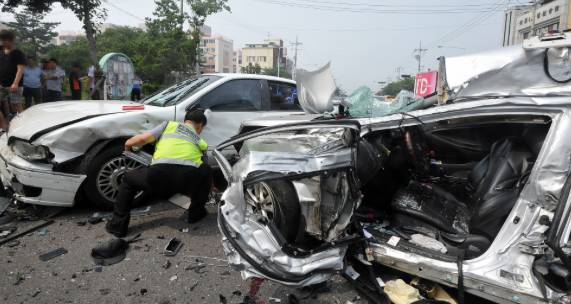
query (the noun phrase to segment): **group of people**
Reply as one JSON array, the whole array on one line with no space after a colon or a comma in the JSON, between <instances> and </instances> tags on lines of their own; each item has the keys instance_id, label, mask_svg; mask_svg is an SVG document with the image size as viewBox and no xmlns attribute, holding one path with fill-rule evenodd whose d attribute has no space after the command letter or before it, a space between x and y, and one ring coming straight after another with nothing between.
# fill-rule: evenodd
<instances>
[{"instance_id":1,"label":"group of people","mask_svg":"<svg viewBox=\"0 0 571 304\"><path fill-rule=\"evenodd\" d=\"M13 31L3 30L0 33L0 41L2 45L0 53L0 127L7 130L7 121L15 115L36 104L63 100L63 85L67 74L58 64L57 59L42 60L41 64L32 56L27 56L15 46L16 36ZM74 64L68 74L70 95L72 100L80 100L82 96L82 79L81 68L79 64ZM92 89L94 82L94 69L90 68L87 76Z\"/></svg>"}]
</instances>

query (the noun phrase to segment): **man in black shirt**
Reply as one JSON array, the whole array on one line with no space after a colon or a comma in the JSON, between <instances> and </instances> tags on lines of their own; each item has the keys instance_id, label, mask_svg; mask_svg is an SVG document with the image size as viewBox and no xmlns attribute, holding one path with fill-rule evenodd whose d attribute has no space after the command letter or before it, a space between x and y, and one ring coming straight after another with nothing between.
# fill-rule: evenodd
<instances>
[{"instance_id":1,"label":"man in black shirt","mask_svg":"<svg viewBox=\"0 0 571 304\"><path fill-rule=\"evenodd\" d=\"M9 102L15 109L19 113L23 111L23 73L26 62L26 58L23 52L15 48L15 35L12 31L6 30L2 30L0 33L0 41L2 42L3 48L0 52L0 101L3 105L3 109L9 113L3 113L6 115L10 114L10 107L5 104ZM0 125L5 131L7 128L6 120L3 115L0 115Z\"/></svg>"}]
</instances>

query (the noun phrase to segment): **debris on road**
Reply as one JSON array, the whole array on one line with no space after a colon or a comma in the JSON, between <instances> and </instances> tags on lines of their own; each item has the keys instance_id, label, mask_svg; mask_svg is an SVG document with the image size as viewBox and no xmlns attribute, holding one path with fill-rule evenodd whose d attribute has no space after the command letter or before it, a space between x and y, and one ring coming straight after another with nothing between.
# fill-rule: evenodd
<instances>
[{"instance_id":1,"label":"debris on road","mask_svg":"<svg viewBox=\"0 0 571 304\"><path fill-rule=\"evenodd\" d=\"M45 228L43 228L38 231L38 235L42 236L46 236L48 233L49 232L47 228L43 227Z\"/></svg>"},{"instance_id":2,"label":"debris on road","mask_svg":"<svg viewBox=\"0 0 571 304\"><path fill-rule=\"evenodd\" d=\"M220 304L227 304L227 301L226 297L221 294L219 294L219 300Z\"/></svg>"},{"instance_id":3,"label":"debris on road","mask_svg":"<svg viewBox=\"0 0 571 304\"><path fill-rule=\"evenodd\" d=\"M176 255L183 245L183 244L180 240L176 238L172 238L167 244L165 247L164 252L163 252L165 256L167 256L171 257Z\"/></svg>"},{"instance_id":4,"label":"debris on road","mask_svg":"<svg viewBox=\"0 0 571 304\"><path fill-rule=\"evenodd\" d=\"M169 280L172 282L173 281L177 280L178 278L178 276L176 275L172 275L174 276L171 276Z\"/></svg>"},{"instance_id":5,"label":"debris on road","mask_svg":"<svg viewBox=\"0 0 571 304\"><path fill-rule=\"evenodd\" d=\"M42 253L39 257L40 260L44 262L50 260L54 258L65 254L69 251L64 248L59 248L43 254Z\"/></svg>"},{"instance_id":6,"label":"debris on road","mask_svg":"<svg viewBox=\"0 0 571 304\"><path fill-rule=\"evenodd\" d=\"M148 290L144 288L143 288L141 289L140 290L140 295L143 296L148 293Z\"/></svg>"},{"instance_id":7,"label":"debris on road","mask_svg":"<svg viewBox=\"0 0 571 304\"><path fill-rule=\"evenodd\" d=\"M3 238L4 238L15 232L17 229L18 228L13 226L11 227L5 227L0 230L0 239Z\"/></svg>"},{"instance_id":8,"label":"debris on road","mask_svg":"<svg viewBox=\"0 0 571 304\"><path fill-rule=\"evenodd\" d=\"M404 304L413 303L421 299L419 291L415 288L406 283L401 279L386 282L384 289L385 292L394 304Z\"/></svg>"},{"instance_id":9,"label":"debris on road","mask_svg":"<svg viewBox=\"0 0 571 304\"><path fill-rule=\"evenodd\" d=\"M88 222L91 224L96 224L100 222L105 219L105 220L109 220L112 217L113 213L111 212L95 212L89 217ZM137 209L132 209L130 213L131 217L139 216L144 215L150 213L152 209L150 205L146 207L136 208Z\"/></svg>"},{"instance_id":10,"label":"debris on road","mask_svg":"<svg viewBox=\"0 0 571 304\"><path fill-rule=\"evenodd\" d=\"M167 269L169 269L171 267L171 263L170 260L167 260L166 263L165 262L162 266L162 268Z\"/></svg>"},{"instance_id":11,"label":"debris on road","mask_svg":"<svg viewBox=\"0 0 571 304\"><path fill-rule=\"evenodd\" d=\"M0 241L0 246L4 244L8 243L23 236L42 228L50 225L54 223L54 221L52 220L48 220L36 225L22 231L19 233L15 234Z\"/></svg>"}]
</instances>

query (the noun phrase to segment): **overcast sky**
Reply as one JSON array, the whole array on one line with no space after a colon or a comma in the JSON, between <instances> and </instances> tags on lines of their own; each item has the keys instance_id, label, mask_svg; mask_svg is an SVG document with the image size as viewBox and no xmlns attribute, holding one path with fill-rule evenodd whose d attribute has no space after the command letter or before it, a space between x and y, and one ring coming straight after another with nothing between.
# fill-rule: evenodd
<instances>
[{"instance_id":1,"label":"overcast sky","mask_svg":"<svg viewBox=\"0 0 571 304\"><path fill-rule=\"evenodd\" d=\"M377 82L396 77L398 67L403 67L402 73L415 74L418 66L413 54L421 41L428 50L423 56L425 68L437 68L436 58L441 55L454 55L496 48L501 45L502 25L502 11L510 4L516 4L520 1L498 0L474 0L470 1L442 0L230 0L231 13L221 13L210 18L207 22L213 29L214 33L223 35L233 40L235 49L240 48L246 43L260 42L269 36L283 38L288 46L298 37L303 44L299 52L299 67L312 70L331 60L335 78L340 85L350 92L362 85L377 88ZM154 8L154 0L106 0L104 5L109 9L106 22L122 25L137 25L143 23L145 17L151 16ZM81 25L74 15L56 5L46 20L62 22L57 31L81 30ZM0 17L1 21L11 21L11 15L3 13ZM294 56L291 48L289 54Z\"/></svg>"}]
</instances>

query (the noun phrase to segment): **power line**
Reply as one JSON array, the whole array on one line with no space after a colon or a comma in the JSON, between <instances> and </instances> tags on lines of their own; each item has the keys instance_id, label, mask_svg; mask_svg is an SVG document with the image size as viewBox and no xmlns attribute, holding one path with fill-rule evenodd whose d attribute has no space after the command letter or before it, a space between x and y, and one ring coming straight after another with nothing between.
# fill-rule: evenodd
<instances>
[{"instance_id":1,"label":"power line","mask_svg":"<svg viewBox=\"0 0 571 304\"><path fill-rule=\"evenodd\" d=\"M490 4L407 4L376 4L366 3L346 2L334 1L312 0L303 0L305 1L297 0L281 0L284 2L300 2L304 3L324 5L339 6L344 6L349 5L355 7L382 7L393 8L408 7L417 8L421 7L436 8L457 8L474 7L479 8L486 7L490 7Z\"/></svg>"},{"instance_id":2,"label":"power line","mask_svg":"<svg viewBox=\"0 0 571 304\"><path fill-rule=\"evenodd\" d=\"M140 21L146 22L145 21L145 19L138 16L116 5L110 1L106 0L104 0L102 1L109 5L122 12L125 14L130 16Z\"/></svg>"},{"instance_id":3,"label":"power line","mask_svg":"<svg viewBox=\"0 0 571 304\"><path fill-rule=\"evenodd\" d=\"M325 11L352 13L379 14L414 15L437 14L454 14L477 13L484 13L492 11L494 9L487 7L472 9L461 8L453 9L416 9L374 9L369 7L341 6L326 5L313 3L299 2L295 2L283 0L253 0L255 1L273 5L277 5L289 7L301 8Z\"/></svg>"}]
</instances>

